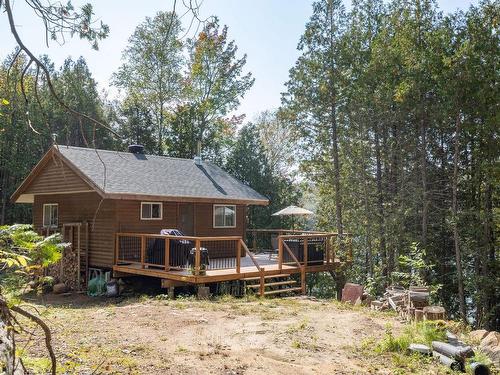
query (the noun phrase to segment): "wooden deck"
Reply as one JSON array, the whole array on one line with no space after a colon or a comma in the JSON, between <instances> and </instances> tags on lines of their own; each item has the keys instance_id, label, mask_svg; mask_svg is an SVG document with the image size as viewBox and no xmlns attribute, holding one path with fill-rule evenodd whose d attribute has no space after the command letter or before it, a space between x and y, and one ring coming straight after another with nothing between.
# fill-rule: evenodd
<instances>
[{"instance_id":1,"label":"wooden deck","mask_svg":"<svg viewBox=\"0 0 500 375\"><path fill-rule=\"evenodd\" d=\"M261 277L261 271L246 257L241 259L241 265L239 274L234 268L223 269L207 270L205 275L193 275L191 271L186 269L177 270L171 269L167 271L158 266L148 266L144 268L139 264L130 264L114 265L113 271L126 274L141 275L182 282L194 284L200 284L225 281L238 280L253 277ZM264 275L289 274L300 273L302 269L295 265L289 264L284 264L280 267L277 259L269 260L267 255L263 254L254 255L254 257L261 267ZM327 264L325 262L322 264L309 265L305 267L305 272L321 272L334 270L340 267L344 263L337 260L335 262Z\"/></svg>"},{"instance_id":2,"label":"wooden deck","mask_svg":"<svg viewBox=\"0 0 500 375\"><path fill-rule=\"evenodd\" d=\"M271 276L288 277L292 274L300 274L300 288L291 288L306 293L306 274L313 272L333 271L352 261L352 250L349 246L343 260L338 256L337 247L341 242L336 233L312 232L299 234L278 235L274 240L271 253L249 250L243 238L238 236L214 237L176 236L139 233L117 233L115 244L115 263L113 270L115 277L130 275L140 275L160 278L164 286L175 284L201 284L253 278L260 280L260 296L264 295L266 286L273 285L264 281Z\"/></svg>"}]
</instances>

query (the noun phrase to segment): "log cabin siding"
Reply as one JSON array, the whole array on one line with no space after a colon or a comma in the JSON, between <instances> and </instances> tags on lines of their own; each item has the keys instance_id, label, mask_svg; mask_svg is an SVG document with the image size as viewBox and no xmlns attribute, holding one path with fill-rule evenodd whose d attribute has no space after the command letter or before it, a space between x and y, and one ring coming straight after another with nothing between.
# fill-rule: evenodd
<instances>
[{"instance_id":1,"label":"log cabin siding","mask_svg":"<svg viewBox=\"0 0 500 375\"><path fill-rule=\"evenodd\" d=\"M94 267L111 267L114 262L114 236L117 231L116 208L116 201L106 199L101 202L101 198L97 193L92 192L88 193L61 194L41 195L35 195L35 199L33 207L33 223L35 230L44 233L43 222L43 204L50 203L58 203L58 229L61 230L64 223L85 222L89 222L89 266Z\"/></svg>"},{"instance_id":2,"label":"log cabin siding","mask_svg":"<svg viewBox=\"0 0 500 375\"><path fill-rule=\"evenodd\" d=\"M213 228L213 204L200 203L195 205L195 235L200 236L240 236L244 237L246 221L246 206L242 205L236 205L236 228Z\"/></svg>"},{"instance_id":3,"label":"log cabin siding","mask_svg":"<svg viewBox=\"0 0 500 375\"><path fill-rule=\"evenodd\" d=\"M177 228L178 217L177 203L173 202L161 202L163 205L162 220L141 220L140 214L141 212L141 201L123 200L116 200L117 216L117 223L120 232L134 232L159 234L161 229L168 229Z\"/></svg>"},{"instance_id":4,"label":"log cabin siding","mask_svg":"<svg viewBox=\"0 0 500 375\"><path fill-rule=\"evenodd\" d=\"M51 193L68 192L79 192L92 190L92 188L56 156L53 156L44 167L42 172L32 181L24 192L24 194L33 194L51 192Z\"/></svg>"}]
</instances>

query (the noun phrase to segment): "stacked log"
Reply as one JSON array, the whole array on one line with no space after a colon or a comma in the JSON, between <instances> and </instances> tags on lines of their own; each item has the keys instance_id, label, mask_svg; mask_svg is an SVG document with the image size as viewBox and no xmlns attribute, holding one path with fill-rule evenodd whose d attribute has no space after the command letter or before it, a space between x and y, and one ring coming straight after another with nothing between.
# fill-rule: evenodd
<instances>
[{"instance_id":1,"label":"stacked log","mask_svg":"<svg viewBox=\"0 0 500 375\"><path fill-rule=\"evenodd\" d=\"M430 306L430 291L428 287L420 286L411 286L408 290L400 286L392 285L387 288L383 296L377 300L371 302L371 308L374 310L383 310L392 309L400 314L403 319L419 321L445 319L445 309L439 306Z\"/></svg>"},{"instance_id":2,"label":"stacked log","mask_svg":"<svg viewBox=\"0 0 500 375\"><path fill-rule=\"evenodd\" d=\"M80 290L82 285L78 285L78 276L79 272L78 265L78 259L77 252L72 246L68 246L64 248L62 256L60 260L56 263L49 266L47 270L47 275L53 277L57 284L61 283L65 284L67 289L72 290Z\"/></svg>"}]
</instances>

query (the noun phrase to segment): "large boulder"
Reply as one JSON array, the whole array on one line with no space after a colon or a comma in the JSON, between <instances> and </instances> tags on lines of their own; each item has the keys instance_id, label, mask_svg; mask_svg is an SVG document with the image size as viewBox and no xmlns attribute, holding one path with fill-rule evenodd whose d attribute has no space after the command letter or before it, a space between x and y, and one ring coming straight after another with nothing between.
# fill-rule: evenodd
<instances>
[{"instance_id":1,"label":"large boulder","mask_svg":"<svg viewBox=\"0 0 500 375\"><path fill-rule=\"evenodd\" d=\"M483 338L480 344L480 348L492 361L496 367L500 368L500 333L495 331L491 331Z\"/></svg>"},{"instance_id":2,"label":"large boulder","mask_svg":"<svg viewBox=\"0 0 500 375\"><path fill-rule=\"evenodd\" d=\"M358 284L348 283L346 283L342 291L342 294L341 301L353 304L360 304L362 299L363 291L363 286Z\"/></svg>"},{"instance_id":3,"label":"large boulder","mask_svg":"<svg viewBox=\"0 0 500 375\"><path fill-rule=\"evenodd\" d=\"M65 283L58 283L53 286L53 292L56 294L60 294L68 292L68 288Z\"/></svg>"},{"instance_id":4,"label":"large boulder","mask_svg":"<svg viewBox=\"0 0 500 375\"><path fill-rule=\"evenodd\" d=\"M472 340L477 343L480 343L483 338L488 334L488 331L483 329L481 329L477 330L471 331L469 335Z\"/></svg>"}]
</instances>

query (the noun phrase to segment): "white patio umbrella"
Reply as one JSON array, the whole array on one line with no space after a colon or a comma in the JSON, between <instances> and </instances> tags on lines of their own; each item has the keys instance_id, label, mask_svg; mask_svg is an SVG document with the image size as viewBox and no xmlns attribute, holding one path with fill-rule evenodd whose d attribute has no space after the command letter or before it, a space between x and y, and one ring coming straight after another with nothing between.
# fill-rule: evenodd
<instances>
[{"instance_id":1,"label":"white patio umbrella","mask_svg":"<svg viewBox=\"0 0 500 375\"><path fill-rule=\"evenodd\" d=\"M306 216L313 215L315 214L311 211L304 208L292 205L272 214L272 216L292 216L292 229L294 229L294 220L293 220L295 216Z\"/></svg>"}]
</instances>

